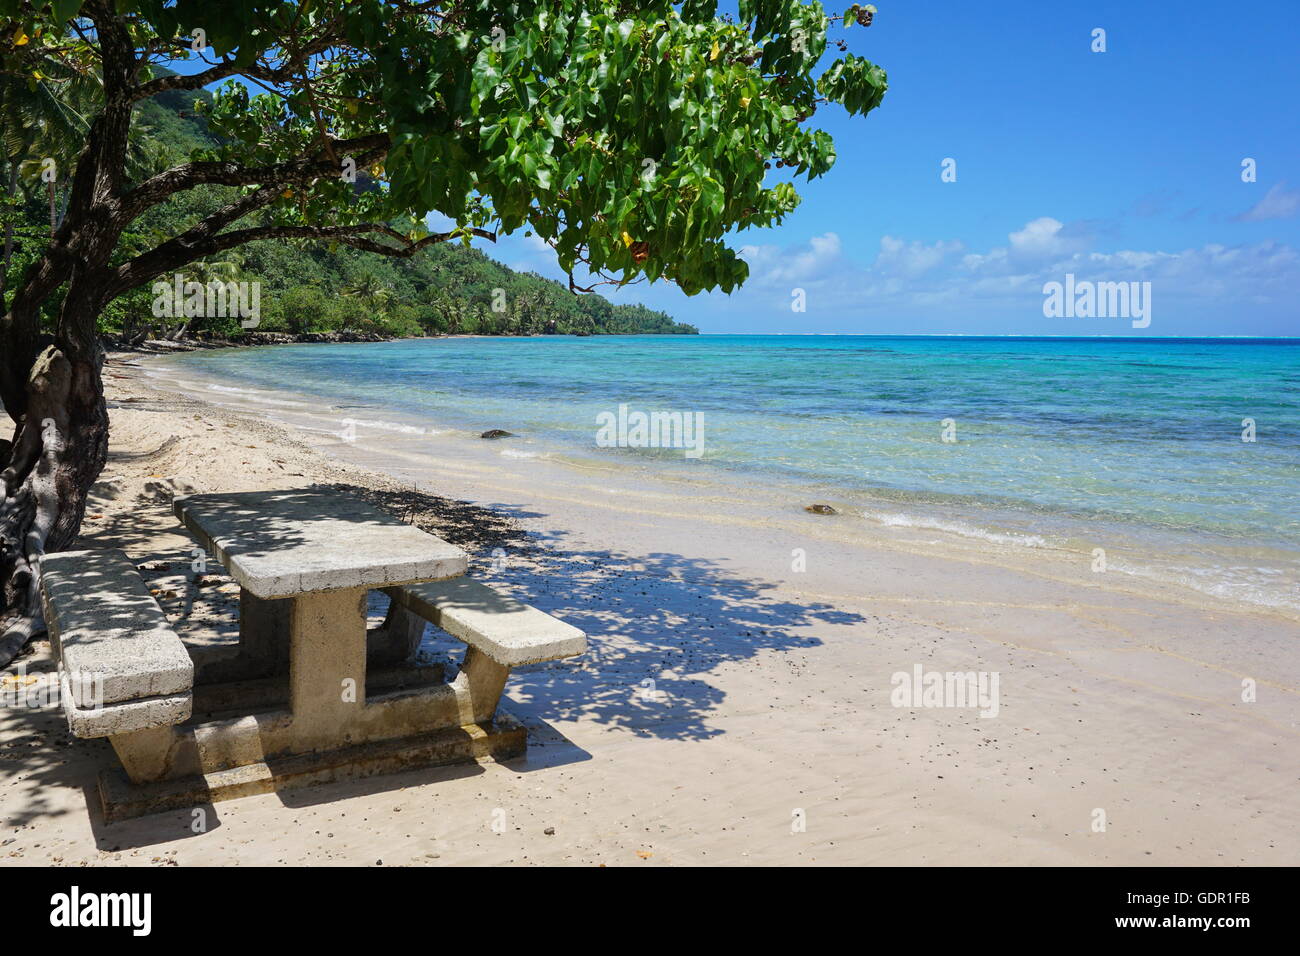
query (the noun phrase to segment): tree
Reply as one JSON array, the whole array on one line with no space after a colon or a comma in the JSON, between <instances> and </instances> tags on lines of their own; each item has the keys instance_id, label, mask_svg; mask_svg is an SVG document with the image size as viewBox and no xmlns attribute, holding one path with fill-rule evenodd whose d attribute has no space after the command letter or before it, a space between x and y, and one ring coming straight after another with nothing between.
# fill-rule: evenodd
<instances>
[{"instance_id":1,"label":"tree","mask_svg":"<svg viewBox=\"0 0 1300 956\"><path fill-rule=\"evenodd\" d=\"M6 205L16 206L24 172L32 183L41 182L48 196L51 236L57 227L60 213L56 202L60 169L68 169L77 158L78 146L88 129L88 122L79 110L91 97L91 91L97 84L97 78L69 68L52 57L32 57L28 70L21 74L0 70L0 161ZM3 250L0 254L0 300L2 304L12 257L14 216L7 216L4 223Z\"/></svg>"},{"instance_id":2,"label":"tree","mask_svg":"<svg viewBox=\"0 0 1300 956\"><path fill-rule=\"evenodd\" d=\"M393 299L392 288L370 270L365 270L355 277L352 282L340 290L339 294L345 297L354 298L365 307L374 316L383 316L387 311Z\"/></svg>"},{"instance_id":3,"label":"tree","mask_svg":"<svg viewBox=\"0 0 1300 956\"><path fill-rule=\"evenodd\" d=\"M282 313L286 327L291 333L298 334L323 326L328 307L325 295L319 288L312 286L301 286L287 291L281 298Z\"/></svg>"},{"instance_id":4,"label":"tree","mask_svg":"<svg viewBox=\"0 0 1300 956\"><path fill-rule=\"evenodd\" d=\"M831 137L807 124L823 101L860 115L878 106L887 85L883 70L849 53L818 71L832 21L817 1L740 0L738 20L717 17L714 0L641 0L634 4L565 0L0 0L0 72L28 76L46 58L99 81L99 97L73 171L66 214L42 255L26 269L0 319L0 400L15 424L13 442L0 442L0 660L10 659L39 628L36 563L43 552L69 547L79 530L87 492L106 460L108 430L96 320L108 303L189 264L258 240L323 240L393 257L409 257L436 243L527 230L554 248L576 291L574 269L584 269L590 283L671 280L688 293L732 289L747 277L747 266L726 242L733 231L779 223L799 202L787 174L764 180L770 164L811 179L828 171L835 157ZM127 160L133 111L156 96L207 89L224 80L205 112L220 145L151 176L132 177ZM191 190L220 187L222 204L148 249L126 249L122 239L135 221ZM434 211L456 225L438 233L424 225ZM191 55L197 58L183 74L157 70Z\"/></svg>"},{"instance_id":5,"label":"tree","mask_svg":"<svg viewBox=\"0 0 1300 956\"><path fill-rule=\"evenodd\" d=\"M239 270L239 262L232 260L197 260L189 264L187 272L188 279L210 289L216 283L225 283L233 281ZM183 340L195 318L182 314L177 316L176 329L165 332L165 337L175 341Z\"/></svg>"}]
</instances>

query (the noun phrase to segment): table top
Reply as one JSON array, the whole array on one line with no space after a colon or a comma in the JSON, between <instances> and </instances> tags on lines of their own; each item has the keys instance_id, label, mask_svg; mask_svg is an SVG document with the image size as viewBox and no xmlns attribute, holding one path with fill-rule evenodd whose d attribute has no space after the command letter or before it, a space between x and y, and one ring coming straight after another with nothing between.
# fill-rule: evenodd
<instances>
[{"instance_id":1,"label":"table top","mask_svg":"<svg viewBox=\"0 0 1300 956\"><path fill-rule=\"evenodd\" d=\"M222 564L241 586L261 598L269 599L357 587L375 588L446 579L466 573L468 560L465 551L433 535L405 523L359 499L343 493L314 488L286 490L177 496L172 509L177 518Z\"/></svg>"}]
</instances>

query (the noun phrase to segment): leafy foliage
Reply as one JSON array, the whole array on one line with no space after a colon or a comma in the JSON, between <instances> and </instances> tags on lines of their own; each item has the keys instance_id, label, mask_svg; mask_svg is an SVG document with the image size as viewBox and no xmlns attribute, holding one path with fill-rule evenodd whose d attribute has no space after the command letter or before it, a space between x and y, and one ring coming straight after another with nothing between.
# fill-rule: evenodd
<instances>
[{"instance_id":1,"label":"leafy foliage","mask_svg":"<svg viewBox=\"0 0 1300 956\"><path fill-rule=\"evenodd\" d=\"M553 247L563 268L609 282L671 281L690 295L709 288L730 291L747 277L747 267L728 243L741 230L778 224L800 201L791 178L822 176L836 159L830 136L809 124L821 104L836 103L855 115L878 107L887 85L884 70L851 53L823 65L833 21L869 25L875 7L854 7L831 18L817 0L739 0L738 17L720 16L711 0L640 0L635 4L569 0L85 0L0 0L0 50L9 69L52 57L66 69L93 72L104 40L134 47L130 79L104 57L104 75L126 85L114 95L138 100L138 118L167 153L188 152L187 161L147 178L132 175L140 215L121 235L109 297L125 295L181 261L223 256L232 247L260 240L327 239L350 252L330 259L311 254L296 276L271 253L249 248L243 265L289 291L318 276L321 284L366 282L371 291L345 306L330 302L345 324L361 304L372 316L399 313L405 325L506 329L564 318L544 286L516 290L530 317L456 313L425 278L452 273L446 252L425 270L358 262L352 249L401 259L445 241L526 231ZM613 310L588 304L575 309L596 331L621 325ZM167 72L193 46L206 67L186 78ZM451 292L478 304L481 284L467 279ZM426 223L437 212L457 225L448 233L434 233ZM197 121L177 124L188 91ZM487 260L466 259L482 275ZM226 79L213 96L203 90Z\"/></svg>"},{"instance_id":2,"label":"leafy foliage","mask_svg":"<svg viewBox=\"0 0 1300 956\"><path fill-rule=\"evenodd\" d=\"M675 322L666 314L639 306L613 305L597 294L576 296L550 278L515 272L476 249L454 244L434 246L417 257L397 260L349 248L266 241L252 243L221 259L201 260L184 268L185 279L260 282L263 287L263 319L257 330L296 334L352 330L394 335L463 334L605 334L694 333L695 327ZM186 160L194 153L217 145L201 107L213 98L207 91L174 91L139 105L134 134L136 148L156 172ZM179 194L146 215L124 236L122 259L151 247L220 205L220 187L208 187ZM31 195L15 199L15 247L11 272L18 273L45 249L49 229L44 199L35 177L19 178ZM102 333L130 335L153 324L156 332L166 331L150 312L152 297L143 287L111 302L99 319ZM237 338L244 332L237 319L196 319L190 330ZM381 295L346 295L359 281L373 283ZM54 305L47 308L47 325L54 323ZM492 311L493 301L505 304L505 312Z\"/></svg>"}]
</instances>

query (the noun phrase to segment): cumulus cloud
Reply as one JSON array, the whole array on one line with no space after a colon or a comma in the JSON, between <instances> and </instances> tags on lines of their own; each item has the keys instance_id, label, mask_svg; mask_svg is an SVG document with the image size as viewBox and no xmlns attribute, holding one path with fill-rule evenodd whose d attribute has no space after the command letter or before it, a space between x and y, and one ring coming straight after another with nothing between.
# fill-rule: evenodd
<instances>
[{"instance_id":1,"label":"cumulus cloud","mask_svg":"<svg viewBox=\"0 0 1300 956\"><path fill-rule=\"evenodd\" d=\"M436 212L430 212L425 219L427 227L432 231L437 232L443 232L448 231L456 225L456 221L440 213Z\"/></svg>"},{"instance_id":2,"label":"cumulus cloud","mask_svg":"<svg viewBox=\"0 0 1300 956\"><path fill-rule=\"evenodd\" d=\"M749 264L751 279L764 284L786 286L797 285L823 278L842 260L842 245L839 237L834 231L810 238L806 246L784 249L771 245L748 245L740 248L737 253Z\"/></svg>"},{"instance_id":3,"label":"cumulus cloud","mask_svg":"<svg viewBox=\"0 0 1300 956\"><path fill-rule=\"evenodd\" d=\"M1052 217L1041 217L1028 223L1022 229L1009 233L1010 251L1023 256L1037 258L1058 254L1067 250L1068 242L1061 234L1065 225Z\"/></svg>"},{"instance_id":4,"label":"cumulus cloud","mask_svg":"<svg viewBox=\"0 0 1300 956\"><path fill-rule=\"evenodd\" d=\"M964 244L957 240L947 241L941 240L932 244L927 244L919 240L908 241L885 235L881 240L879 253L872 269L878 273L912 277L916 277L929 272L951 257L964 250Z\"/></svg>"},{"instance_id":5,"label":"cumulus cloud","mask_svg":"<svg viewBox=\"0 0 1300 956\"><path fill-rule=\"evenodd\" d=\"M1284 181L1272 186L1261 200L1248 210L1234 217L1234 221L1246 222L1294 218L1300 211L1300 190L1286 190Z\"/></svg>"},{"instance_id":6,"label":"cumulus cloud","mask_svg":"<svg viewBox=\"0 0 1300 956\"><path fill-rule=\"evenodd\" d=\"M617 302L640 302L703 326L723 318L751 329L767 323L780 328L804 327L827 331L888 327L932 331L956 331L981 327L971 316L984 316L1002 330L1044 331L1043 286L1073 273L1077 281L1110 282L1151 281L1159 330L1168 334L1179 316L1201 316L1202 325L1224 332L1251 328L1246 306L1262 306L1273 314L1285 314L1300 297L1300 251L1278 240L1232 245L1212 243L1183 249L1100 248L1113 233L1106 221L1062 221L1042 215L1006 232L1006 241L976 249L957 239L923 240L885 234L874 250L855 250L832 231L793 245L751 244L737 250L750 266L750 278L734 295L708 294L690 301L667 282L599 290ZM520 234L483 247L488 255L565 282L549 246ZM791 313L795 301L806 302L806 314Z\"/></svg>"}]
</instances>

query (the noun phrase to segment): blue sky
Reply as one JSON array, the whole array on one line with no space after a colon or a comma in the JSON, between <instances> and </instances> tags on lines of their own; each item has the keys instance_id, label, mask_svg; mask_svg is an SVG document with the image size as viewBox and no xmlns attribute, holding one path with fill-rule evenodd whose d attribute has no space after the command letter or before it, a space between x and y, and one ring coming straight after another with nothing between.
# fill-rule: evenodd
<instances>
[{"instance_id":1,"label":"blue sky","mask_svg":"<svg viewBox=\"0 0 1300 956\"><path fill-rule=\"evenodd\" d=\"M643 302L710 332L821 332L1085 335L1300 335L1300 0L1248 0L1220 5L1151 0L1007 0L993 4L880 0L872 27L832 28L853 50L886 68L891 86L881 108L862 119L825 107L816 116L837 141L838 163L829 175L798 187L805 202L779 229L740 232L733 243L751 264L751 278L740 291L687 297L665 282L601 291L615 301ZM1093 282L1150 282L1150 325L1138 331L1124 318L1045 318L1043 285L1070 275ZM513 267L563 279L550 250L520 233L480 248ZM941 163L956 161L956 182L941 181ZM1256 182L1242 182L1242 161L1255 160ZM1105 29L1106 52L1092 52L1095 28ZM794 289L803 289L806 311L791 310Z\"/></svg>"},{"instance_id":2,"label":"blue sky","mask_svg":"<svg viewBox=\"0 0 1300 956\"><path fill-rule=\"evenodd\" d=\"M836 108L817 113L837 143L838 163L829 176L799 187L805 202L779 229L740 233L752 278L737 294L687 297L664 283L623 289L610 298L644 302L711 332L892 332L1002 334L1300 335L1300 1L1259 0L1222 4L1013 0L996 3L879 1L874 25L842 31L852 51L887 68L891 87L880 110L852 120ZM1151 324L1139 332L1124 318L1044 318L1042 283L1063 280L1066 272L1083 281L1151 281ZM513 236L484 251L512 266L560 276L550 251ZM1248 157L1257 162L1257 182L1243 183L1241 162ZM941 162L956 159L957 182L941 182ZM1106 30L1106 53L1092 53L1092 30ZM806 312L791 311L792 288L805 289Z\"/></svg>"}]
</instances>

